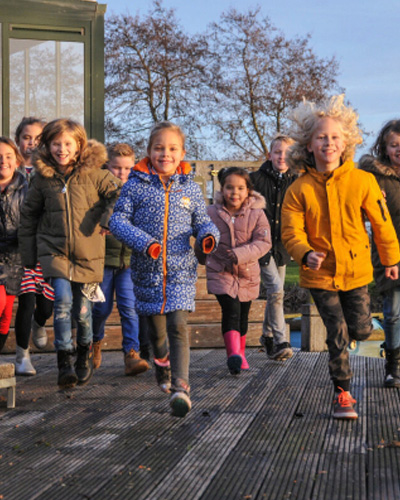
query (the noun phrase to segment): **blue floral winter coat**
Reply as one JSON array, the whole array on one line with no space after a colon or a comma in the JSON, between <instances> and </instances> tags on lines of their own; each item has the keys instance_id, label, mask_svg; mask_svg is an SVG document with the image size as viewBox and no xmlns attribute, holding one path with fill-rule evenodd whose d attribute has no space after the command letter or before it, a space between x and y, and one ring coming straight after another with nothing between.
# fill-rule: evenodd
<instances>
[{"instance_id":1,"label":"blue floral winter coat","mask_svg":"<svg viewBox=\"0 0 400 500\"><path fill-rule=\"evenodd\" d=\"M132 249L131 265L137 312L142 315L166 314L178 310L194 311L197 274L197 261L189 237L194 236L201 247L204 238L211 235L218 244L219 232L208 215L202 193L199 187L194 181L189 164L181 162L176 173L170 178L169 184L165 184L157 174L151 173L149 159L145 158L135 166L127 182L123 187L109 224L110 229L116 238ZM160 243L162 252L155 261L146 252L153 243Z\"/></svg>"}]
</instances>

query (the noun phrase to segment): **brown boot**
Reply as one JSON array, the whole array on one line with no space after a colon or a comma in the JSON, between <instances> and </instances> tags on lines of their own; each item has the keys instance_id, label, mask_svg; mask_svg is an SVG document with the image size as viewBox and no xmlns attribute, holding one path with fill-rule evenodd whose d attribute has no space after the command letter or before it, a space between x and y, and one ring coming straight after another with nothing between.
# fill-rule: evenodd
<instances>
[{"instance_id":1,"label":"brown boot","mask_svg":"<svg viewBox=\"0 0 400 500\"><path fill-rule=\"evenodd\" d=\"M102 360L101 349L102 340L98 340L100 341L93 342L93 367L94 369L98 369L101 365Z\"/></svg>"},{"instance_id":2,"label":"brown boot","mask_svg":"<svg viewBox=\"0 0 400 500\"><path fill-rule=\"evenodd\" d=\"M146 371L150 368L147 362L139 356L138 352L132 348L129 352L124 354L125 370L125 375L136 375Z\"/></svg>"}]
</instances>

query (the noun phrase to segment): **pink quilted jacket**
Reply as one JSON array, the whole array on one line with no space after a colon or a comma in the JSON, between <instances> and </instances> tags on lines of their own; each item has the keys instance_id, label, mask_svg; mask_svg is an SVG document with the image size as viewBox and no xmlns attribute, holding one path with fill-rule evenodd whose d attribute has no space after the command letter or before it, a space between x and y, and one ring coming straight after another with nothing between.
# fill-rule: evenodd
<instances>
[{"instance_id":1,"label":"pink quilted jacket","mask_svg":"<svg viewBox=\"0 0 400 500\"><path fill-rule=\"evenodd\" d=\"M222 193L216 192L214 205L208 206L208 214L220 232L220 241L217 249L214 253L199 259L201 263L206 263L207 282L208 292L214 294L227 294L234 298L238 297L241 302L253 300L259 296L260 270L258 260L270 250L271 246L270 226L264 212L265 200L259 193L255 192L250 196L234 219L223 205ZM227 249L232 249L237 256L238 264L232 264L227 255Z\"/></svg>"}]
</instances>

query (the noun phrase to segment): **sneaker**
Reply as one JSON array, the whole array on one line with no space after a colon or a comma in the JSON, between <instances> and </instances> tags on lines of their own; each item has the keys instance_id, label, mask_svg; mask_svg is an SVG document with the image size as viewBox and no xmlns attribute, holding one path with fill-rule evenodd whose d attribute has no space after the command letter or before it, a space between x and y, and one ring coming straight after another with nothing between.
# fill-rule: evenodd
<instances>
[{"instance_id":1,"label":"sneaker","mask_svg":"<svg viewBox=\"0 0 400 500\"><path fill-rule=\"evenodd\" d=\"M274 345L274 350L272 355L267 357L274 360L283 361L292 357L293 356L293 352L291 346L289 342L284 342L275 346Z\"/></svg>"},{"instance_id":2,"label":"sneaker","mask_svg":"<svg viewBox=\"0 0 400 500\"><path fill-rule=\"evenodd\" d=\"M262 335L259 340L261 344L264 348L266 352L268 358L272 360L282 361L292 357L293 353L291 346L289 342L284 342L279 344L275 346L273 341L273 337L267 337Z\"/></svg>"},{"instance_id":3,"label":"sneaker","mask_svg":"<svg viewBox=\"0 0 400 500\"><path fill-rule=\"evenodd\" d=\"M353 405L356 404L356 400L352 397L349 391L345 391L339 387L340 392L335 393L335 398L333 402L334 407L333 412L333 418L338 419L357 419L359 414L354 410Z\"/></svg>"},{"instance_id":4,"label":"sneaker","mask_svg":"<svg viewBox=\"0 0 400 500\"><path fill-rule=\"evenodd\" d=\"M158 360L154 360L155 373L157 382L162 392L166 393L170 393L171 385L171 370L170 365L168 359L168 365L162 366Z\"/></svg>"},{"instance_id":5,"label":"sneaker","mask_svg":"<svg viewBox=\"0 0 400 500\"><path fill-rule=\"evenodd\" d=\"M38 325L34 318L32 317L31 329L32 333L32 341L36 348L41 349L45 349L47 345L47 341L48 339L46 330L44 326L42 326Z\"/></svg>"},{"instance_id":6,"label":"sneaker","mask_svg":"<svg viewBox=\"0 0 400 500\"><path fill-rule=\"evenodd\" d=\"M125 375L132 376L137 375L146 371L150 368L147 362L139 356L139 353L132 348L130 351L124 354L125 371Z\"/></svg>"},{"instance_id":7,"label":"sneaker","mask_svg":"<svg viewBox=\"0 0 400 500\"><path fill-rule=\"evenodd\" d=\"M171 412L172 416L180 417L181 418L185 417L187 413L191 410L191 401L189 396L186 392L182 392L178 391L173 393L170 399Z\"/></svg>"}]
</instances>

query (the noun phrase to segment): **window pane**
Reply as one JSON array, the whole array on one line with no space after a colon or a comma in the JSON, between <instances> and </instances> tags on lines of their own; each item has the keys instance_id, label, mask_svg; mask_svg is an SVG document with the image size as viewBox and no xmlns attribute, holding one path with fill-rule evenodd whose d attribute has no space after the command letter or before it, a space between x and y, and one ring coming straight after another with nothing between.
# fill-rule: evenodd
<instances>
[{"instance_id":1,"label":"window pane","mask_svg":"<svg viewBox=\"0 0 400 500\"><path fill-rule=\"evenodd\" d=\"M48 120L62 117L71 118L83 124L84 120L84 43L10 39L10 133L14 133L16 127L23 116L34 116Z\"/></svg>"}]
</instances>

